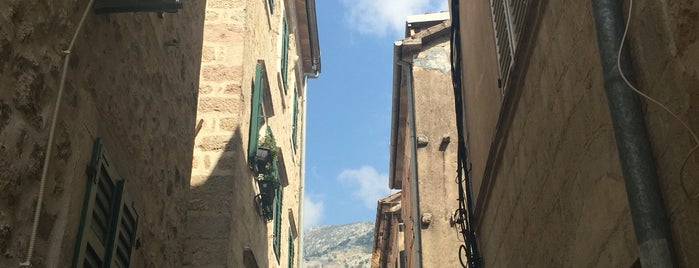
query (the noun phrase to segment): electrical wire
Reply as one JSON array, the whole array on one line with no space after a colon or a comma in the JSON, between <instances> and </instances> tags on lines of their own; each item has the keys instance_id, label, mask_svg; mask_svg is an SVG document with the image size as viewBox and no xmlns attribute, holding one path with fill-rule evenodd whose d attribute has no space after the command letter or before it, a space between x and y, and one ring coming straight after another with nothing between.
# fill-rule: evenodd
<instances>
[{"instance_id":1,"label":"electrical wire","mask_svg":"<svg viewBox=\"0 0 699 268\"><path fill-rule=\"evenodd\" d=\"M693 131L689 125L676 114L671 111L668 107L655 99L637 89L627 78L622 70L620 61L628 31L631 20L634 0L630 0L629 3L628 14L624 32L622 37L620 46L617 55L617 68L623 80L634 92L647 99L659 106L672 116L684 126L691 135L695 144L687 154L682 162L680 169L680 184L687 198L691 199L695 199L699 198L699 193L690 194L686 186L684 179L684 170L688 161L693 153L695 153L699 147L699 136Z\"/></svg>"},{"instance_id":2,"label":"electrical wire","mask_svg":"<svg viewBox=\"0 0 699 268\"><path fill-rule=\"evenodd\" d=\"M460 23L458 14L459 6L459 0L451 0L451 33L450 37L451 53L450 57L451 63L452 86L454 91L454 98L458 141L457 146L457 173L456 182L458 186L458 201L459 207L454 213L454 217L453 222L463 239L463 244L459 245L458 253L460 264L465 268L480 268L482 265L482 260L479 252L474 229L472 225L474 221L471 178L470 175L470 169L466 171L468 162L464 137L463 113L463 98L461 90L461 54L459 50L461 46L461 38L459 34Z\"/></svg>"},{"instance_id":3,"label":"electrical wire","mask_svg":"<svg viewBox=\"0 0 699 268\"><path fill-rule=\"evenodd\" d=\"M64 90L67 71L70 59L71 51L76 41L77 37L94 2L94 0L90 0L84 12L67 49L63 53L65 54L63 68L55 105L48 137L47 146L41 178L33 223L31 236L30 237L26 260L20 263L18 267L31 267L31 261L33 254L35 244L42 206L48 170L54 142L55 130L62 97Z\"/></svg>"}]
</instances>

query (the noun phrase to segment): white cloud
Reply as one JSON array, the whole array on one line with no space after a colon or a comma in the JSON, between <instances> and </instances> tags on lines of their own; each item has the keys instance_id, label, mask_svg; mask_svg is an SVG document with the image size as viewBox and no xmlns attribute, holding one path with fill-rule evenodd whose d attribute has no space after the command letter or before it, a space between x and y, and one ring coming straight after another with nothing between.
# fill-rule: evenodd
<instances>
[{"instance_id":1,"label":"white cloud","mask_svg":"<svg viewBox=\"0 0 699 268\"><path fill-rule=\"evenodd\" d=\"M440 11L448 11L447 0L341 0L347 9L346 18L350 28L354 29L363 34L370 34L383 36L388 32L402 36L405 30L405 23L407 15L412 15Z\"/></svg>"},{"instance_id":2,"label":"white cloud","mask_svg":"<svg viewBox=\"0 0 699 268\"><path fill-rule=\"evenodd\" d=\"M304 208L303 215L304 213L303 226L304 230L316 225L319 223L323 216L324 210L324 204L322 200L313 200L310 196L306 195L304 198Z\"/></svg>"},{"instance_id":3,"label":"white cloud","mask_svg":"<svg viewBox=\"0 0 699 268\"><path fill-rule=\"evenodd\" d=\"M352 193L353 197L362 201L367 208L375 208L378 200L386 196L390 193L388 186L388 174L381 174L372 167L368 166L364 166L358 169L345 169L337 177L340 182L352 184L358 188Z\"/></svg>"}]
</instances>

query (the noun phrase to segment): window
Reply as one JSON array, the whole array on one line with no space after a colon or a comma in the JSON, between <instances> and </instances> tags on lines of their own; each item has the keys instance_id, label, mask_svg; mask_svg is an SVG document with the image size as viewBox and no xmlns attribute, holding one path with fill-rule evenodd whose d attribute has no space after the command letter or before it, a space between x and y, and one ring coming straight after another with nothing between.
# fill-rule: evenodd
<instances>
[{"instance_id":1,"label":"window","mask_svg":"<svg viewBox=\"0 0 699 268\"><path fill-rule=\"evenodd\" d=\"M502 88L506 85L507 79L514 63L514 58L517 53L517 49L524 27L526 14L528 9L531 5L531 1L525 0L491 0L491 5L497 51L500 76L499 86Z\"/></svg>"},{"instance_id":2,"label":"window","mask_svg":"<svg viewBox=\"0 0 699 268\"><path fill-rule=\"evenodd\" d=\"M120 178L115 169L112 162L102 144L100 139L96 139L94 146L92 160L88 170L88 180L78 233L72 267L129 267L132 251L135 244L139 217L130 199L124 189L124 180Z\"/></svg>"},{"instance_id":3,"label":"window","mask_svg":"<svg viewBox=\"0 0 699 268\"><path fill-rule=\"evenodd\" d=\"M298 99L297 92L298 91L294 90L293 95L293 100L292 121L292 144L295 152L297 150L297 146L298 142L297 143L298 121Z\"/></svg>"},{"instance_id":4,"label":"window","mask_svg":"<svg viewBox=\"0 0 699 268\"><path fill-rule=\"evenodd\" d=\"M258 60L255 71L255 76L252 85L250 122L249 131L248 154L248 161L252 164L259 145L260 131L265 123L266 119L274 115L274 111L266 73L266 69L264 61Z\"/></svg>"},{"instance_id":5,"label":"window","mask_svg":"<svg viewBox=\"0 0 699 268\"><path fill-rule=\"evenodd\" d=\"M275 196L274 205L274 213L273 220L274 218L273 235L273 249L278 262L280 261L281 239L281 218L282 202L283 194L282 187L277 187Z\"/></svg>"},{"instance_id":6,"label":"window","mask_svg":"<svg viewBox=\"0 0 699 268\"><path fill-rule=\"evenodd\" d=\"M274 5L274 0L267 0L269 7L270 13L274 14L273 13Z\"/></svg>"},{"instance_id":7,"label":"window","mask_svg":"<svg viewBox=\"0 0 699 268\"><path fill-rule=\"evenodd\" d=\"M292 234L292 229L290 226L289 231L288 246L288 252L289 250L288 257L288 268L293 268L294 266L295 247L294 242L294 237L290 234Z\"/></svg>"},{"instance_id":8,"label":"window","mask_svg":"<svg viewBox=\"0 0 699 268\"><path fill-rule=\"evenodd\" d=\"M282 82L283 88L285 93L287 93L288 83L288 62L289 40L289 32L288 25L285 18L282 21L282 40L281 63L281 70Z\"/></svg>"}]
</instances>

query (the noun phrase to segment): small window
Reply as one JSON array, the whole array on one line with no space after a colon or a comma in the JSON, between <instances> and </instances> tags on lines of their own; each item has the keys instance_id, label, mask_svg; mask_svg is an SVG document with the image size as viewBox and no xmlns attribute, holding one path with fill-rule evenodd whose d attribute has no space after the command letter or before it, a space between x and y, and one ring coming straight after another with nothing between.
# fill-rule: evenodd
<instances>
[{"instance_id":1,"label":"small window","mask_svg":"<svg viewBox=\"0 0 699 268\"><path fill-rule=\"evenodd\" d=\"M124 189L124 180L120 178L115 169L112 162L102 144L100 139L96 139L94 146L92 162L88 168L89 172L87 185L78 233L72 267L129 267L131 259L131 254L135 244L139 217L131 200Z\"/></svg>"}]
</instances>

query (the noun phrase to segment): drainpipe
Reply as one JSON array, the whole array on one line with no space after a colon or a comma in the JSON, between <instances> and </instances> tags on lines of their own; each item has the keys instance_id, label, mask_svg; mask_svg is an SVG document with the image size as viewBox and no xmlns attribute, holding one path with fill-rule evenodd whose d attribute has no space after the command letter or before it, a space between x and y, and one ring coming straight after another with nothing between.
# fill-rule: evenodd
<instances>
[{"instance_id":1,"label":"drainpipe","mask_svg":"<svg viewBox=\"0 0 699 268\"><path fill-rule=\"evenodd\" d=\"M303 267L304 251L303 245L304 235L304 209L305 177L306 135L306 129L307 121L306 123L307 113L307 101L308 97L307 92L307 80L308 79L304 78L303 96L302 111L302 125L300 161L300 179L299 196L300 200L299 209L299 227L299 247L298 252L299 258L298 258L296 267Z\"/></svg>"},{"instance_id":2,"label":"drainpipe","mask_svg":"<svg viewBox=\"0 0 699 268\"><path fill-rule=\"evenodd\" d=\"M421 224L419 202L418 177L417 172L418 168L417 157L417 150L416 133L414 103L414 96L412 80L412 65L408 62L403 61L401 48L402 44L399 42L395 42L395 49L399 51L399 57L395 59L395 63L402 67L402 71L406 76L406 89L408 112L410 128L410 142L411 154L410 158L411 194L411 202L413 214L414 256L415 268L422 268L422 252L421 229Z\"/></svg>"},{"instance_id":3,"label":"drainpipe","mask_svg":"<svg viewBox=\"0 0 699 268\"><path fill-rule=\"evenodd\" d=\"M654 267L675 267L673 248L669 223L666 214L653 155L649 141L639 97L628 86L622 79L616 65L621 40L624 29L621 2L614 0L592 0L592 9L597 35L600 56L604 73L605 87L612 121L631 214L638 245L641 264L643 268ZM633 76L628 51L622 51L620 62L621 67L628 78Z\"/></svg>"}]
</instances>

